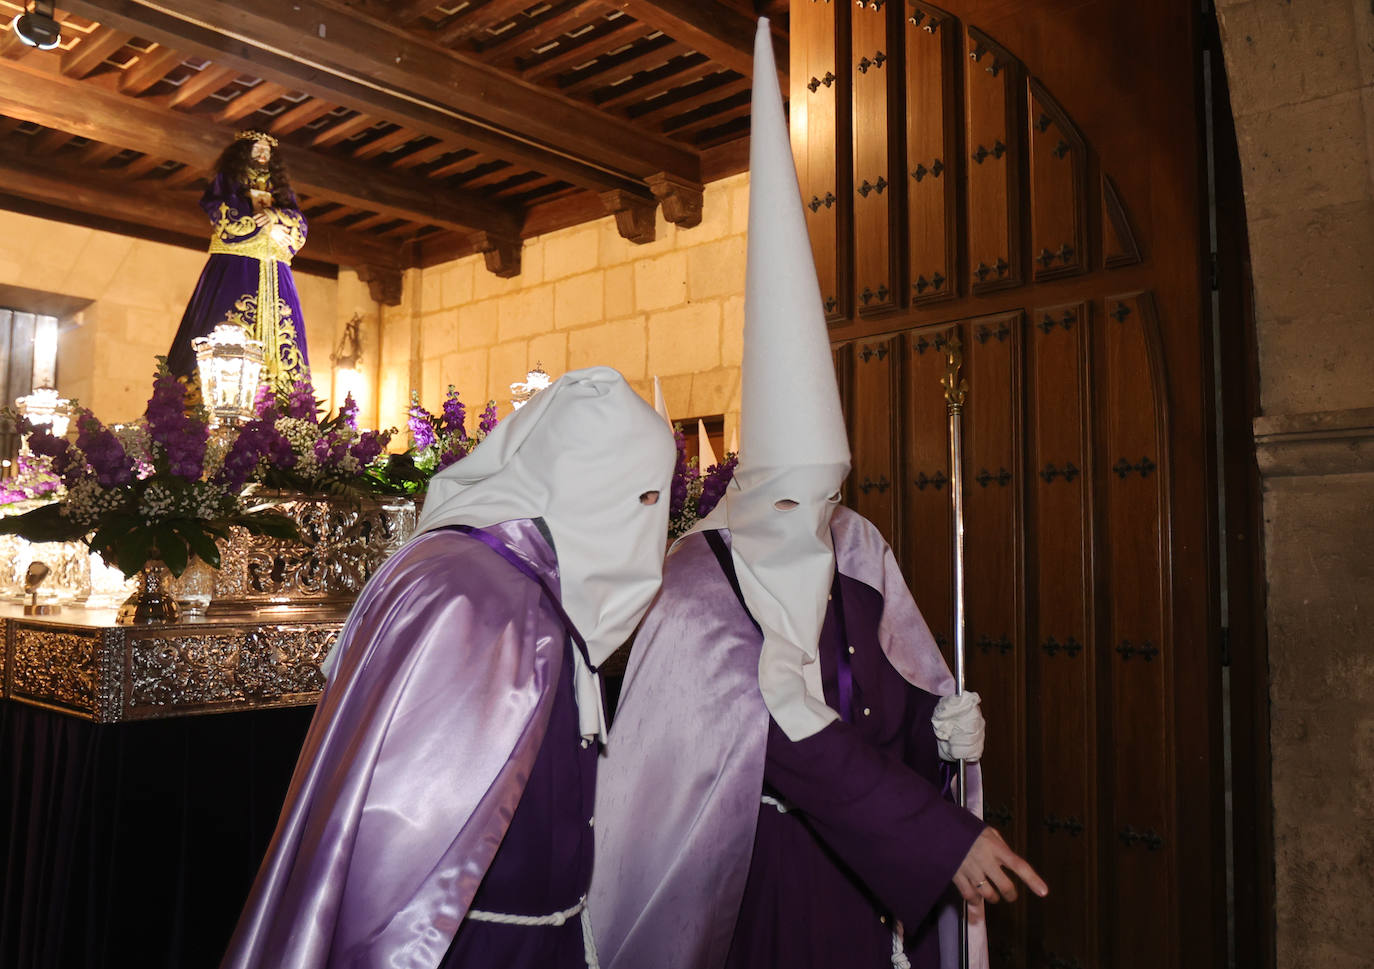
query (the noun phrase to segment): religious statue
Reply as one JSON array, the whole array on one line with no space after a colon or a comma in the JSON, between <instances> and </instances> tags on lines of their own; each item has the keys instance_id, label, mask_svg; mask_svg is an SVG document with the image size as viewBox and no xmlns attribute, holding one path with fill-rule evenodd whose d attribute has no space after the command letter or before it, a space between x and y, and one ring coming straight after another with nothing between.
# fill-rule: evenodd
<instances>
[{"instance_id":1,"label":"religious statue","mask_svg":"<svg viewBox=\"0 0 1374 969\"><path fill-rule=\"evenodd\" d=\"M264 382L287 386L309 369L301 308L289 262L305 242L308 224L294 194L275 138L261 131L241 131L216 162L214 177L200 201L212 224L208 259L182 319L167 358L173 374L190 377L197 369L192 340L209 334L217 324L239 323L264 346Z\"/></svg>"}]
</instances>

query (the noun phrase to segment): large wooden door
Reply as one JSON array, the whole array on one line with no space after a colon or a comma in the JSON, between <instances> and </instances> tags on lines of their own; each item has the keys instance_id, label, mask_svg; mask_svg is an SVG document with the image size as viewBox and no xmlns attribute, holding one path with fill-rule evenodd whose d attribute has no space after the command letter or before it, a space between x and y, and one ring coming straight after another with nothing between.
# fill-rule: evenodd
<instances>
[{"instance_id":1,"label":"large wooden door","mask_svg":"<svg viewBox=\"0 0 1374 969\"><path fill-rule=\"evenodd\" d=\"M1126 969L1225 964L1223 821L1215 555L1204 262L1205 207L1195 4L1187 2L953 0L939 7L914 0L791 0L793 138L827 301L855 456L846 499L886 533L941 644L951 637L950 467L942 388L946 341L958 334L970 389L964 429L970 686L981 692L991 733L984 765L988 819L1037 864L1053 886L1051 898L1002 907L989 915L994 967Z\"/></svg>"}]
</instances>

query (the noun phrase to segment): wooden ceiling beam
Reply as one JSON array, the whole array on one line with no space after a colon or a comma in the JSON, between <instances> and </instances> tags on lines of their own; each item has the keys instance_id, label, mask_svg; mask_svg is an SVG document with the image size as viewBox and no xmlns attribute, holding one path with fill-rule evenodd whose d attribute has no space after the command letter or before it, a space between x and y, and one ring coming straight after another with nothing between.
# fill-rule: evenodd
<instances>
[{"instance_id":1,"label":"wooden ceiling beam","mask_svg":"<svg viewBox=\"0 0 1374 969\"><path fill-rule=\"evenodd\" d=\"M504 156L524 164L531 159L531 142L544 157L530 166L592 186L586 169L601 169L600 183L641 183L659 171L694 180L700 176L697 153L660 136L648 136L623 120L595 111L561 94L511 76L471 58L436 46L393 24L375 19L334 0L181 0L169 14L135 0L63 0L70 10L105 23L129 25L143 36L226 63L252 64L256 74L334 99L436 136L435 114L448 117L447 134L474 141L485 136L484 151L500 149ZM219 25L220 30L200 29L195 22ZM582 165L560 162L560 155Z\"/></svg>"},{"instance_id":2,"label":"wooden ceiling beam","mask_svg":"<svg viewBox=\"0 0 1374 969\"><path fill-rule=\"evenodd\" d=\"M209 224L197 207L195 192L170 191L153 185L122 182L108 176L96 177L87 170L55 169L49 160L40 162L0 150L0 182L7 193L91 216L114 219L188 236L203 241L209 236ZM345 265L377 264L392 267L401 265L401 248L380 244L326 227L311 230L301 255L305 258Z\"/></svg>"},{"instance_id":3,"label":"wooden ceiling beam","mask_svg":"<svg viewBox=\"0 0 1374 969\"><path fill-rule=\"evenodd\" d=\"M657 94L681 86L689 85L701 79L710 69L710 62L704 55L694 53L675 58L654 70L643 72L612 86L597 90L592 96L595 103L604 108L616 107L630 102L647 100Z\"/></svg>"},{"instance_id":4,"label":"wooden ceiling beam","mask_svg":"<svg viewBox=\"0 0 1374 969\"><path fill-rule=\"evenodd\" d=\"M210 169L235 131L198 117L164 110L101 88L0 60L0 113L110 144L123 145ZM514 209L477 194L421 184L372 167L284 144L280 147L294 182L307 192L331 200L447 227L468 229L483 224L493 233L510 233L522 218Z\"/></svg>"},{"instance_id":5,"label":"wooden ceiling beam","mask_svg":"<svg viewBox=\"0 0 1374 969\"><path fill-rule=\"evenodd\" d=\"M441 46L452 47L471 43L490 27L507 21L525 9L533 5L534 0L490 0L478 9L459 13L448 23L436 30L432 39Z\"/></svg>"},{"instance_id":6,"label":"wooden ceiling beam","mask_svg":"<svg viewBox=\"0 0 1374 969\"><path fill-rule=\"evenodd\" d=\"M391 8L390 16L399 24L409 24L420 19L427 13L437 8L443 0L401 0Z\"/></svg>"},{"instance_id":7,"label":"wooden ceiling beam","mask_svg":"<svg viewBox=\"0 0 1374 969\"><path fill-rule=\"evenodd\" d=\"M133 33L100 24L92 33L84 36L73 48L62 55L61 70L64 75L78 79L88 76L132 38Z\"/></svg>"},{"instance_id":8,"label":"wooden ceiling beam","mask_svg":"<svg viewBox=\"0 0 1374 969\"><path fill-rule=\"evenodd\" d=\"M648 68L660 66L675 57L685 54L687 50L671 38L660 33L615 54L600 58L584 67L571 72L567 76L558 78L560 90L571 93L606 85L613 81L628 77Z\"/></svg>"},{"instance_id":9,"label":"wooden ceiling beam","mask_svg":"<svg viewBox=\"0 0 1374 969\"><path fill-rule=\"evenodd\" d=\"M123 93L136 96L142 94L159 82L185 59L182 53L172 48L159 45L156 49L140 55L135 63L125 69L120 78L119 88Z\"/></svg>"},{"instance_id":10,"label":"wooden ceiling beam","mask_svg":"<svg viewBox=\"0 0 1374 969\"><path fill-rule=\"evenodd\" d=\"M519 76L529 81L538 81L584 63L598 56L600 51L611 45L631 44L640 41L655 32L652 28L639 24L628 17L623 16L612 20L604 20L589 31L574 38L562 40L558 50L548 55L530 59L527 66L522 66Z\"/></svg>"},{"instance_id":11,"label":"wooden ceiling beam","mask_svg":"<svg viewBox=\"0 0 1374 969\"><path fill-rule=\"evenodd\" d=\"M389 161L388 167L394 170L404 170L429 163L455 150L457 146L441 140L437 140L431 144Z\"/></svg>"},{"instance_id":12,"label":"wooden ceiling beam","mask_svg":"<svg viewBox=\"0 0 1374 969\"><path fill-rule=\"evenodd\" d=\"M170 97L167 103L170 108L187 109L194 107L221 89L237 77L241 72L235 68L208 63L198 74L185 80Z\"/></svg>"},{"instance_id":13,"label":"wooden ceiling beam","mask_svg":"<svg viewBox=\"0 0 1374 969\"><path fill-rule=\"evenodd\" d=\"M594 15L604 15L607 9L603 0L579 0L561 9L553 8L540 20L534 22L526 29L515 28L480 46L475 56L488 63L493 63L513 54L530 51L549 42L577 26L584 24Z\"/></svg>"},{"instance_id":14,"label":"wooden ceiling beam","mask_svg":"<svg viewBox=\"0 0 1374 969\"><path fill-rule=\"evenodd\" d=\"M653 121L668 116L677 116L751 88L751 81L732 72L723 71L707 76L692 84L671 91L657 98L629 108L628 114L638 122Z\"/></svg>"},{"instance_id":15,"label":"wooden ceiling beam","mask_svg":"<svg viewBox=\"0 0 1374 969\"><path fill-rule=\"evenodd\" d=\"M360 160L376 157L401 146L417 137L417 133L412 130L402 126L388 133L375 138L363 145L353 152L353 157Z\"/></svg>"},{"instance_id":16,"label":"wooden ceiling beam","mask_svg":"<svg viewBox=\"0 0 1374 969\"><path fill-rule=\"evenodd\" d=\"M316 132L310 142L311 146L318 148L332 146L350 138L368 129L377 123L378 119L371 115L362 112L351 117L346 118Z\"/></svg>"},{"instance_id":17,"label":"wooden ceiling beam","mask_svg":"<svg viewBox=\"0 0 1374 969\"><path fill-rule=\"evenodd\" d=\"M226 124L238 122L256 113L289 92L287 88L273 82L262 80L254 87L245 91L227 103L214 117L217 122Z\"/></svg>"},{"instance_id":18,"label":"wooden ceiling beam","mask_svg":"<svg viewBox=\"0 0 1374 969\"><path fill-rule=\"evenodd\" d=\"M336 106L321 98L311 97L298 105L281 113L268 126L269 133L282 136L293 133L335 110Z\"/></svg>"},{"instance_id":19,"label":"wooden ceiling beam","mask_svg":"<svg viewBox=\"0 0 1374 969\"><path fill-rule=\"evenodd\" d=\"M616 7L637 20L653 26L689 47L706 55L711 59L748 77L753 77L753 54L757 21L736 9L716 0L613 0ZM783 66L789 64L789 45L785 36L773 29L772 35L777 63ZM779 79L782 91L788 90L786 69L779 67Z\"/></svg>"}]
</instances>

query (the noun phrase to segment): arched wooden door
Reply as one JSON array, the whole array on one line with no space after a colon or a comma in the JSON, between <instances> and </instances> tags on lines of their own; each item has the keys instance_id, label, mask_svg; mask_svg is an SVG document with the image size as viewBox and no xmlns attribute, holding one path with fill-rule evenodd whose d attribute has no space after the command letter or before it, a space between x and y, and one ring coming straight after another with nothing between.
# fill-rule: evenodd
<instances>
[{"instance_id":1,"label":"arched wooden door","mask_svg":"<svg viewBox=\"0 0 1374 969\"><path fill-rule=\"evenodd\" d=\"M993 966L1122 969L1225 964L1221 742L1206 293L1205 198L1195 4L1185 2L952 0L942 8L911 0L791 0L791 111L794 146L847 412L855 463L846 498L888 535L936 635L948 642L952 612L950 488L941 348L952 331L962 340L970 392L965 424L970 686L982 694L991 734L984 766L989 818L1040 867L1054 888L1048 902L1022 902L991 915Z\"/></svg>"}]
</instances>

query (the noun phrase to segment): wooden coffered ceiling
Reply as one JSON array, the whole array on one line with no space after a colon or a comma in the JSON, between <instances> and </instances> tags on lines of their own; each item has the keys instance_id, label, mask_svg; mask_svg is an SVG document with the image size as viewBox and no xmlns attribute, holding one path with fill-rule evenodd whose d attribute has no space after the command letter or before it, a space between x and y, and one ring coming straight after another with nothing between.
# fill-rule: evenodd
<instances>
[{"instance_id":1,"label":"wooden coffered ceiling","mask_svg":"<svg viewBox=\"0 0 1374 969\"><path fill-rule=\"evenodd\" d=\"M312 231L298 262L317 268L346 264L381 280L407 268L483 251L492 272L518 274L520 239L615 213L620 233L637 243L652 240L655 208L684 228L700 220L703 184L746 167L754 17L771 15L779 65L787 65L787 0L189 0L57 0L63 43L51 52L20 45L9 26L24 0L0 0L0 207L192 245L203 246L208 228L196 203L211 165L237 129L253 127L278 136Z\"/></svg>"}]
</instances>

